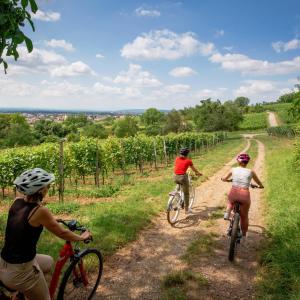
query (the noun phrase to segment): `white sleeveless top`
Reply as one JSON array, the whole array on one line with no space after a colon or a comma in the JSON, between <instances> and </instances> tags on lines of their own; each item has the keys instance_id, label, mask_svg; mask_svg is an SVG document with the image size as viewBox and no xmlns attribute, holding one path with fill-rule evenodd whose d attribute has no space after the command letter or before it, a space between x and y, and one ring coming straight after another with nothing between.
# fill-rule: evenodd
<instances>
[{"instance_id":1,"label":"white sleeveless top","mask_svg":"<svg viewBox=\"0 0 300 300\"><path fill-rule=\"evenodd\" d=\"M236 187L247 188L249 188L252 177L253 177L252 170L250 169L239 167L235 167L237 168L232 168L232 177L233 181L232 185Z\"/></svg>"}]
</instances>

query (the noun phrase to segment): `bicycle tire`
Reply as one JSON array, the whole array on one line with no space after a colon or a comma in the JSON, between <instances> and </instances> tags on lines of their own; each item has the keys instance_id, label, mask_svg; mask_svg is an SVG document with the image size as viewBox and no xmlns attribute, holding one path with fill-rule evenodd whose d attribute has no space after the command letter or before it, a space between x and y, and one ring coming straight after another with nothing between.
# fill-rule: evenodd
<instances>
[{"instance_id":1,"label":"bicycle tire","mask_svg":"<svg viewBox=\"0 0 300 300\"><path fill-rule=\"evenodd\" d=\"M88 296L84 298L84 299L89 300L93 297L99 285L103 270L103 261L101 253L98 250L94 249L87 249L78 254L78 255L70 264L66 270L62 279L58 292L57 300L65 300L78 299L75 297L74 299L74 296L70 297L65 297L65 291L66 287L74 269L74 267L76 271L76 266L86 257L89 255L93 254L97 257L98 261L97 272L95 272L96 280L94 285L91 290L91 291ZM75 283L73 278L73 282L74 288L76 288ZM81 295L79 299L83 299Z\"/></svg>"},{"instance_id":2,"label":"bicycle tire","mask_svg":"<svg viewBox=\"0 0 300 300\"><path fill-rule=\"evenodd\" d=\"M193 207L193 206L195 199L195 187L192 185L190 185L189 188L189 208L192 209Z\"/></svg>"},{"instance_id":3,"label":"bicycle tire","mask_svg":"<svg viewBox=\"0 0 300 300\"><path fill-rule=\"evenodd\" d=\"M232 262L234 259L237 241L237 237L239 229L240 217L240 216L237 212L234 216L233 224L232 227L230 243L228 259Z\"/></svg>"},{"instance_id":4,"label":"bicycle tire","mask_svg":"<svg viewBox=\"0 0 300 300\"><path fill-rule=\"evenodd\" d=\"M168 222L172 225L175 224L178 218L180 211L181 207L180 206L180 202L181 198L179 193L175 193L175 194L169 197L169 199L167 209L167 218ZM174 213L174 217L172 217L172 213Z\"/></svg>"}]
</instances>

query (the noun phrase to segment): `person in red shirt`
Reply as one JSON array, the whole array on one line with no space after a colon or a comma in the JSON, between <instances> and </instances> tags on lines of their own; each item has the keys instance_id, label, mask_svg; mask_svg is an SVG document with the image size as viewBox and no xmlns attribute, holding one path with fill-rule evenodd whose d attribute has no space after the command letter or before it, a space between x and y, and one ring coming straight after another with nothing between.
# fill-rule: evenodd
<instances>
[{"instance_id":1,"label":"person in red shirt","mask_svg":"<svg viewBox=\"0 0 300 300\"><path fill-rule=\"evenodd\" d=\"M192 213L191 209L189 207L189 187L188 176L186 172L189 167L194 171L197 176L201 176L202 175L194 166L192 160L187 158L188 155L190 150L187 148L183 148L181 149L180 150L180 156L176 157L175 161L174 172L174 182L182 185L183 192L184 194L184 202L185 212L186 214L191 213Z\"/></svg>"}]
</instances>

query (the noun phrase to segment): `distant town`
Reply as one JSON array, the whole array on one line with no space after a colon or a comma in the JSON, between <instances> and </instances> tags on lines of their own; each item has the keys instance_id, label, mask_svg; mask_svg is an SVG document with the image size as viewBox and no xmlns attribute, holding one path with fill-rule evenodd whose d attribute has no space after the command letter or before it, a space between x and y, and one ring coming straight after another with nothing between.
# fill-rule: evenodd
<instances>
[{"instance_id":1,"label":"distant town","mask_svg":"<svg viewBox=\"0 0 300 300\"><path fill-rule=\"evenodd\" d=\"M122 118L126 115L140 115L145 111L142 109L125 110L113 111L89 111L67 110L60 110L62 111L55 110L51 110L25 109L19 108L21 109L7 108L0 108L0 113L3 114L19 113L24 116L29 124L32 124L38 121L43 119L45 120L49 120L57 122L63 122L69 115L73 115L82 114L86 115L89 120L98 121L102 120L108 117Z\"/></svg>"}]
</instances>

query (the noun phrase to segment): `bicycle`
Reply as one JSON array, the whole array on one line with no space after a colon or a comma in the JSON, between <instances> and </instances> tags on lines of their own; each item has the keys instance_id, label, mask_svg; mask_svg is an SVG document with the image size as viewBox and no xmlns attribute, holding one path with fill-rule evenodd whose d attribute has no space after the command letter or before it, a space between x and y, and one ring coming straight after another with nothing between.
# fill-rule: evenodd
<instances>
[{"instance_id":1,"label":"bicycle","mask_svg":"<svg viewBox=\"0 0 300 300\"><path fill-rule=\"evenodd\" d=\"M227 234L230 239L229 249L228 256L228 260L232 262L234 259L236 251L237 245L241 243L240 242L242 237L242 233L240 223L240 205L239 201L234 203L233 213L232 217L229 219L230 223L227 232ZM249 184L251 188L259 188L259 186L253 184ZM226 182L232 182L232 178L231 180L226 180Z\"/></svg>"},{"instance_id":2,"label":"bicycle","mask_svg":"<svg viewBox=\"0 0 300 300\"><path fill-rule=\"evenodd\" d=\"M103 270L103 261L101 253L97 249L89 248L82 250L76 245L73 248L72 242L66 241L60 252L59 257L57 260L50 284L49 291L51 299L54 299L57 292L57 300L79 299L86 300L90 300L94 295L100 282ZM84 226L80 225L78 221L74 220L67 221L59 219L58 222L66 226L69 230L83 232L87 230ZM1 283L2 290L6 290L11 297L2 299L13 299L12 294L17 292L10 289ZM69 264L62 275L63 269L69 260ZM86 244L92 241L92 236L90 239L85 241ZM58 283L59 285L58 291L57 291ZM62 278L60 282L58 281Z\"/></svg>"},{"instance_id":3,"label":"bicycle","mask_svg":"<svg viewBox=\"0 0 300 300\"><path fill-rule=\"evenodd\" d=\"M178 219L179 214L180 210L184 208L184 196L181 184L177 184L175 190L169 193L169 199L167 205L167 218L168 222L172 225L174 225ZM192 179L192 175L189 171L187 174L188 175L189 187L189 208L191 209L193 206L195 199L195 188L193 185Z\"/></svg>"}]
</instances>

